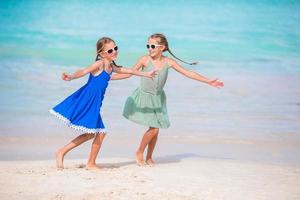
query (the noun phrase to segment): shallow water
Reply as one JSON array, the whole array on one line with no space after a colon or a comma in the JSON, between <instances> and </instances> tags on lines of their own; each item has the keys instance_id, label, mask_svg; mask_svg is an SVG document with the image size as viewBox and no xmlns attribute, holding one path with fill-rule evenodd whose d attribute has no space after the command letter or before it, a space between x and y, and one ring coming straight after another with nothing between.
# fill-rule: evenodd
<instances>
[{"instance_id":1,"label":"shallow water","mask_svg":"<svg viewBox=\"0 0 300 200\"><path fill-rule=\"evenodd\" d=\"M1 1L0 6L0 92L1 96L0 113L0 131L2 152L0 158L24 159L33 157L48 158L54 149L68 141L74 132L46 112L86 82L87 77L70 82L60 81L60 74L64 71L72 72L93 62L96 40L102 36L110 36L115 39L120 49L118 63L130 66L142 55L146 54L145 44L148 36L155 32L162 32L167 35L171 48L175 54L186 60L200 60L200 66L186 67L208 77L217 77L225 82L225 89L215 89L188 79L171 70L165 89L167 96L171 127L166 130L161 130L162 146L158 146L158 153L171 152L174 144L178 152L198 153L204 156L238 158L244 157L261 160L268 158L283 162L300 163L300 159L295 156L299 153L300 131L300 54L299 50L300 38L300 5L298 1L217 1L191 1L187 3L183 1L156 1L136 3L132 1L125 1L121 3L85 1L77 1L70 3L55 1ZM139 84L139 78L132 78L127 80L111 82L103 105L102 114L111 138L118 141L109 140L112 147L105 146L110 152L104 150L104 155L131 155L146 127L138 126L122 118L121 113L126 98ZM21 145L22 155L17 147L11 149L12 155L8 156L9 144ZM41 155L33 154L30 144L35 144ZM119 145L118 140L126 137L130 142ZM261 156L250 149L254 147L261 149ZM40 143L35 140L40 137L49 138ZM44 142L49 142L50 147L42 150ZM28 146L22 146L25 136ZM119 146L123 146L124 151L114 149ZM194 144L193 141L208 141ZM167 145L168 141L172 143L171 147ZM82 154L77 150L77 156Z\"/></svg>"}]
</instances>

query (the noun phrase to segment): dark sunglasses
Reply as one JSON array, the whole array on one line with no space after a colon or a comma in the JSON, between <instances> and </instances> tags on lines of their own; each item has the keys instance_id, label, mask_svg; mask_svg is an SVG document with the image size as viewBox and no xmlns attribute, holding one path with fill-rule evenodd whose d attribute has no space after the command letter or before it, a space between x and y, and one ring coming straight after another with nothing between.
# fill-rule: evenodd
<instances>
[{"instance_id":1,"label":"dark sunglasses","mask_svg":"<svg viewBox=\"0 0 300 200\"><path fill-rule=\"evenodd\" d=\"M151 46L151 49L155 49L157 47L162 46L164 45L152 44L147 44L146 46L148 50Z\"/></svg>"},{"instance_id":2,"label":"dark sunglasses","mask_svg":"<svg viewBox=\"0 0 300 200\"><path fill-rule=\"evenodd\" d=\"M107 52L109 54L113 53L113 51L118 51L118 46L116 46L112 49L108 49L110 50L104 51Z\"/></svg>"}]
</instances>

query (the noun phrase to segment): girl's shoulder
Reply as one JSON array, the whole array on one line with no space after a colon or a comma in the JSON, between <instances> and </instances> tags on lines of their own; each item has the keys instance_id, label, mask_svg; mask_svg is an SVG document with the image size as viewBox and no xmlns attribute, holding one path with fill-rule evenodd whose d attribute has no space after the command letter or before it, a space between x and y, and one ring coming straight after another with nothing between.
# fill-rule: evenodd
<instances>
[{"instance_id":1,"label":"girl's shoulder","mask_svg":"<svg viewBox=\"0 0 300 200\"><path fill-rule=\"evenodd\" d=\"M172 66L175 65L173 64L177 62L173 59L166 56L163 58L166 60L164 60L170 68Z\"/></svg>"},{"instance_id":2,"label":"girl's shoulder","mask_svg":"<svg viewBox=\"0 0 300 200\"><path fill-rule=\"evenodd\" d=\"M175 61L173 59L167 56L163 56L164 61L166 62L170 62Z\"/></svg>"},{"instance_id":3,"label":"girl's shoulder","mask_svg":"<svg viewBox=\"0 0 300 200\"><path fill-rule=\"evenodd\" d=\"M148 63L150 59L149 55L145 55L141 56L138 60L137 63L140 63L138 64L144 67L147 66Z\"/></svg>"},{"instance_id":4,"label":"girl's shoulder","mask_svg":"<svg viewBox=\"0 0 300 200\"><path fill-rule=\"evenodd\" d=\"M95 61L94 65L98 67L99 69L103 69L104 67L107 63L106 64L104 60L98 60L96 61Z\"/></svg>"},{"instance_id":5,"label":"girl's shoulder","mask_svg":"<svg viewBox=\"0 0 300 200\"><path fill-rule=\"evenodd\" d=\"M150 58L150 56L148 55L144 55L140 57L138 61L143 63L147 62Z\"/></svg>"},{"instance_id":6,"label":"girl's shoulder","mask_svg":"<svg viewBox=\"0 0 300 200\"><path fill-rule=\"evenodd\" d=\"M104 64L104 61L102 60L98 60L94 62L95 65L99 65L99 66Z\"/></svg>"}]
</instances>

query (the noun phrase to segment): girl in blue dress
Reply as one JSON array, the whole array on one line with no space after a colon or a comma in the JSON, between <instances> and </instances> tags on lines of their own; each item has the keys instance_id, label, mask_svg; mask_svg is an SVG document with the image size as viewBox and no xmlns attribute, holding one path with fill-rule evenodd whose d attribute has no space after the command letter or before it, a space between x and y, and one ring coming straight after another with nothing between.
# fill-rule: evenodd
<instances>
[{"instance_id":1,"label":"girl in blue dress","mask_svg":"<svg viewBox=\"0 0 300 200\"><path fill-rule=\"evenodd\" d=\"M141 72L137 70L123 68L115 64L114 60L117 58L118 48L113 40L107 37L100 38L96 44L97 52L96 61L91 65L72 74L62 73L62 79L68 81L85 76L87 74L89 74L89 78L86 84L72 94L59 104L49 111L52 114L56 116L63 121L70 127L85 133L78 136L65 146L59 149L56 153L57 168L63 169L64 156L71 150L81 144L93 138L94 138L91 149L90 155L85 169L99 170L101 168L96 165L96 158L106 133L105 125L102 120L100 112L104 95L110 79L112 72L127 74L131 74L139 76L143 76L152 78L155 74L155 71L147 72Z\"/></svg>"}]
</instances>

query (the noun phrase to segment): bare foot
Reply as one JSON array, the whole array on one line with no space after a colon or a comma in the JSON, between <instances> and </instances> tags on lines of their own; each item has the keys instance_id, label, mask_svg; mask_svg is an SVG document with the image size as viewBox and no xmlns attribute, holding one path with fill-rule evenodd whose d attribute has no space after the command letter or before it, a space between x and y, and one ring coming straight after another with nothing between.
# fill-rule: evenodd
<instances>
[{"instance_id":1,"label":"bare foot","mask_svg":"<svg viewBox=\"0 0 300 200\"><path fill-rule=\"evenodd\" d=\"M152 167L156 164L155 163L152 159L153 158L150 158L146 160L146 163L151 167Z\"/></svg>"},{"instance_id":2,"label":"bare foot","mask_svg":"<svg viewBox=\"0 0 300 200\"><path fill-rule=\"evenodd\" d=\"M63 162L64 156L62 152L61 151L57 151L55 155L56 159L57 170L58 169L64 169Z\"/></svg>"},{"instance_id":3,"label":"bare foot","mask_svg":"<svg viewBox=\"0 0 300 200\"><path fill-rule=\"evenodd\" d=\"M145 166L146 163L145 162L143 159L143 153L137 152L136 153L136 161L139 166Z\"/></svg>"},{"instance_id":4,"label":"bare foot","mask_svg":"<svg viewBox=\"0 0 300 200\"><path fill-rule=\"evenodd\" d=\"M98 166L95 164L87 164L86 167L87 170L96 171L102 171L103 169L103 168Z\"/></svg>"}]
</instances>

